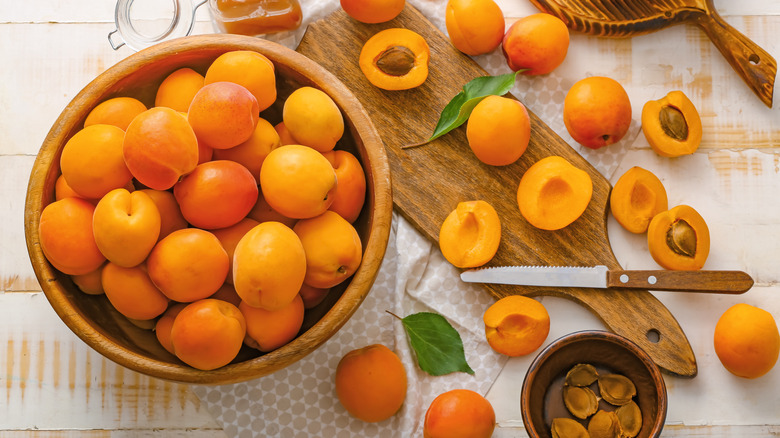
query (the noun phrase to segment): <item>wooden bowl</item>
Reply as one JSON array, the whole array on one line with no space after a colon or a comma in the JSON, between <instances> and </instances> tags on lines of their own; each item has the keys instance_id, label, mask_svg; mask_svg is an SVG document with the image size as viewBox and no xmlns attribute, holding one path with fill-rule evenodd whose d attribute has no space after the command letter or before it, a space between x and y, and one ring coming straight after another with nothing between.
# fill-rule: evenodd
<instances>
[{"instance_id":1,"label":"wooden bowl","mask_svg":"<svg viewBox=\"0 0 780 438\"><path fill-rule=\"evenodd\" d=\"M255 38L231 35L189 36L159 44L132 55L107 70L86 86L63 111L51 129L40 150L31 173L26 200L25 225L26 242L34 270L44 292L56 312L69 328L92 348L120 365L151 376L173 381L204 384L223 384L244 381L270 374L304 357L337 332L356 310L368 293L374 281L386 249L391 224L392 204L389 166L383 144L368 115L351 91L333 75L309 58L278 44ZM59 162L63 146L69 138L82 128L87 114L99 103L111 97L130 96L138 98L149 107L153 106L156 89L168 74L181 67L190 67L203 74L210 63L220 54L234 50L252 50L263 54L275 63L279 99L261 115L274 124L280 121L283 101L295 88L306 85L321 89L332 97L341 110L345 120L345 134L336 147L356 154L365 169L367 180L367 196L365 205L355 225L361 237L364 250L362 264L351 279L331 290L324 302L307 312L303 327L296 339L267 355L245 346L232 364L212 371L200 371L184 364L160 346L153 331L139 328L114 310L105 296L91 296L80 291L68 276L54 269L44 256L40 247L38 231L40 215L44 207L54 200L55 181L60 173Z\"/></svg>"},{"instance_id":2,"label":"wooden bowl","mask_svg":"<svg viewBox=\"0 0 780 438\"><path fill-rule=\"evenodd\" d=\"M583 331L567 335L555 341L545 348L534 360L530 366L523 383L521 395L521 412L526 431L531 438L552 438L550 426L553 418L558 417L576 418L570 415L563 404L561 392L566 373L574 366L581 363L589 363L601 372L610 372L627 376L635 385L638 393L634 399L642 412L642 428L637 436L643 438L660 436L665 421L667 409L667 395L664 381L659 369L646 352L631 341L619 335L604 331ZM599 407L605 407L606 402L602 401ZM587 427L587 422L580 421Z\"/></svg>"}]
</instances>

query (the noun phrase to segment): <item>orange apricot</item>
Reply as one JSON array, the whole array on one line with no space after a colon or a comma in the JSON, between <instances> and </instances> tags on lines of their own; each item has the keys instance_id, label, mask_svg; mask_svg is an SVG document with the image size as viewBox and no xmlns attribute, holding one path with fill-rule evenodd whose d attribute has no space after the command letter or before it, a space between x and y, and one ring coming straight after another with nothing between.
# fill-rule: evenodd
<instances>
[{"instance_id":1,"label":"orange apricot","mask_svg":"<svg viewBox=\"0 0 780 438\"><path fill-rule=\"evenodd\" d=\"M334 149L335 145L344 134L344 121L341 111L331 97L321 90L307 86L294 90L285 101L283 108L283 122L292 136L300 144L308 146L322 152Z\"/></svg>"},{"instance_id":2,"label":"orange apricot","mask_svg":"<svg viewBox=\"0 0 780 438\"><path fill-rule=\"evenodd\" d=\"M299 219L317 216L327 210L333 202L333 194L337 186L337 178L336 173L329 161L319 152L309 147L300 145L286 145L271 151L265 159L260 172L260 185L265 201L275 210L287 217Z\"/></svg>"},{"instance_id":3,"label":"orange apricot","mask_svg":"<svg viewBox=\"0 0 780 438\"><path fill-rule=\"evenodd\" d=\"M300 239L305 253L306 267L304 283L317 288L329 288L340 284L354 273L360 265L362 258L362 250L361 239L353 225L333 211L327 211L317 217L299 220L295 225L293 229Z\"/></svg>"},{"instance_id":4,"label":"orange apricot","mask_svg":"<svg viewBox=\"0 0 780 438\"><path fill-rule=\"evenodd\" d=\"M491 305L485 312L483 316L486 338L489 344L495 351L508 356L520 356L529 354L539 348L547 338L550 328L550 319L546 308L538 301L528 297L517 295L512 295L500 299Z\"/></svg>"},{"instance_id":5,"label":"orange apricot","mask_svg":"<svg viewBox=\"0 0 780 438\"><path fill-rule=\"evenodd\" d=\"M281 146L281 141L279 136L275 129L267 120L260 118L251 137L246 141L234 147L227 149L214 149L213 154L213 160L230 160L241 164L249 170L256 180L259 185L259 173L266 156L273 150Z\"/></svg>"},{"instance_id":6,"label":"orange apricot","mask_svg":"<svg viewBox=\"0 0 780 438\"><path fill-rule=\"evenodd\" d=\"M461 268L482 266L493 258L498 249L501 238L501 225L499 217L495 209L488 203L481 200L459 203L443 222L439 234L439 246L445 259L455 266Z\"/></svg>"},{"instance_id":7,"label":"orange apricot","mask_svg":"<svg viewBox=\"0 0 780 438\"><path fill-rule=\"evenodd\" d=\"M680 205L655 215L648 225L647 233L648 249L653 259L663 268L673 270L697 270L702 268L708 258L710 247L710 236L708 227L703 217L694 209L687 205Z\"/></svg>"},{"instance_id":8,"label":"orange apricot","mask_svg":"<svg viewBox=\"0 0 780 438\"><path fill-rule=\"evenodd\" d=\"M274 65L265 55L252 51L238 50L224 53L214 60L207 70L205 77L206 84L224 81L235 83L245 87L255 98L258 104L258 112L269 108L275 101L277 97L277 91Z\"/></svg>"},{"instance_id":9,"label":"orange apricot","mask_svg":"<svg viewBox=\"0 0 780 438\"><path fill-rule=\"evenodd\" d=\"M101 277L104 264L97 269L88 273L79 275L72 275L71 278L74 284L83 292L90 295L99 295L104 294Z\"/></svg>"},{"instance_id":10,"label":"orange apricot","mask_svg":"<svg viewBox=\"0 0 780 438\"><path fill-rule=\"evenodd\" d=\"M105 257L100 251L95 241L92 220L95 206L84 199L72 197L68 197L47 205L41 213L39 224L39 235L41 248L46 258L57 270L70 275L82 275L96 270L106 261Z\"/></svg>"},{"instance_id":11,"label":"orange apricot","mask_svg":"<svg viewBox=\"0 0 780 438\"><path fill-rule=\"evenodd\" d=\"M780 354L780 334L775 320L771 313L763 309L744 303L737 303L725 311L720 317L714 329L714 346L716 354L724 367L731 373L737 376L750 379L758 378L768 373L775 365Z\"/></svg>"},{"instance_id":12,"label":"orange apricot","mask_svg":"<svg viewBox=\"0 0 780 438\"><path fill-rule=\"evenodd\" d=\"M169 300L155 285L150 278L145 266L141 265L130 267L122 267L109 261L103 270L101 278L106 297L117 311L128 318L139 320L148 320L159 316L167 309Z\"/></svg>"},{"instance_id":13,"label":"orange apricot","mask_svg":"<svg viewBox=\"0 0 780 438\"><path fill-rule=\"evenodd\" d=\"M493 51L500 45L504 36L505 27L504 14L498 5L492 0L449 0L446 5L445 16L445 24L451 41L455 48L468 55L482 55Z\"/></svg>"},{"instance_id":14,"label":"orange apricot","mask_svg":"<svg viewBox=\"0 0 780 438\"><path fill-rule=\"evenodd\" d=\"M359 65L363 74L370 83L379 88L392 91L410 89L422 85L428 77L429 71L430 48L426 40L420 34L405 28L391 28L380 31L367 40L364 44L359 55Z\"/></svg>"},{"instance_id":15,"label":"orange apricot","mask_svg":"<svg viewBox=\"0 0 780 438\"><path fill-rule=\"evenodd\" d=\"M181 113L166 107L157 107L146 111L135 118L128 127L123 145L123 153L124 159L133 176L142 184L149 188L160 190L166 190L172 187L181 176L192 171L198 163L198 141L193 130L186 119Z\"/></svg>"},{"instance_id":16,"label":"orange apricot","mask_svg":"<svg viewBox=\"0 0 780 438\"><path fill-rule=\"evenodd\" d=\"M490 402L481 395L471 390L463 389L455 389L441 394L434 399L426 411L423 428L423 438L491 438L495 425L495 412Z\"/></svg>"},{"instance_id":17,"label":"orange apricot","mask_svg":"<svg viewBox=\"0 0 780 438\"><path fill-rule=\"evenodd\" d=\"M118 127L123 130L126 130L131 121L139 114L147 110L147 108L140 100L130 97L117 97L105 100L92 109L85 119L84 127L99 124L106 124Z\"/></svg>"},{"instance_id":18,"label":"orange apricot","mask_svg":"<svg viewBox=\"0 0 780 438\"><path fill-rule=\"evenodd\" d=\"M248 217L241 220L237 223L231 226L219 229L213 230L213 233L218 239L227 253L229 261L230 269L226 281L227 283L232 284L233 282L233 258L236 246L242 237L249 231L259 224L259 222Z\"/></svg>"},{"instance_id":19,"label":"orange apricot","mask_svg":"<svg viewBox=\"0 0 780 438\"><path fill-rule=\"evenodd\" d=\"M334 211L351 223L355 222L361 211L365 201L366 191L366 180L364 171L362 166L356 157L348 151L340 150L335 150L323 153L335 170L338 183L333 194L333 202L329 208L332 211Z\"/></svg>"},{"instance_id":20,"label":"orange apricot","mask_svg":"<svg viewBox=\"0 0 780 438\"><path fill-rule=\"evenodd\" d=\"M156 337L165 350L172 354L175 354L173 344L171 340L171 331L175 318L189 303L174 303L168 307L162 315L156 321L154 329Z\"/></svg>"},{"instance_id":21,"label":"orange apricot","mask_svg":"<svg viewBox=\"0 0 780 438\"><path fill-rule=\"evenodd\" d=\"M586 147L593 149L597 149L620 141L628 132L632 118L632 109L628 94L619 82L607 77L594 76L577 81L568 91L564 99L563 118L567 130L574 140Z\"/></svg>"},{"instance_id":22,"label":"orange apricot","mask_svg":"<svg viewBox=\"0 0 780 438\"><path fill-rule=\"evenodd\" d=\"M126 134L119 127L103 124L89 126L79 131L67 141L63 148L60 160L60 165L63 177L72 190L85 198L98 199L113 189L123 187L129 183L132 178L131 173L123 158L123 142Z\"/></svg>"},{"instance_id":23,"label":"orange apricot","mask_svg":"<svg viewBox=\"0 0 780 438\"><path fill-rule=\"evenodd\" d=\"M161 227L161 217L156 205L149 195L141 191L129 192L123 188L112 190L100 200L95 208L93 218L93 231L96 243L101 251L108 260L121 267L133 267L144 261L158 241Z\"/></svg>"},{"instance_id":24,"label":"orange apricot","mask_svg":"<svg viewBox=\"0 0 780 438\"><path fill-rule=\"evenodd\" d=\"M682 91L674 90L661 99L648 101L643 107L641 116L643 133L651 147L657 154L666 157L676 157L694 153L699 147L702 136L701 118L695 106Z\"/></svg>"},{"instance_id":25,"label":"orange apricot","mask_svg":"<svg viewBox=\"0 0 780 438\"><path fill-rule=\"evenodd\" d=\"M503 37L502 46L502 51L509 67L514 71L520 71L526 75L540 75L550 73L563 63L567 54L570 40L569 32L565 23L557 17L546 13L537 13L522 18L512 24Z\"/></svg>"},{"instance_id":26,"label":"orange apricot","mask_svg":"<svg viewBox=\"0 0 780 438\"><path fill-rule=\"evenodd\" d=\"M150 189L139 190L149 196L156 206L160 215L160 228L159 239L164 238L172 232L181 229L187 228L188 224L182 214L179 206L173 194L169 191Z\"/></svg>"},{"instance_id":27,"label":"orange apricot","mask_svg":"<svg viewBox=\"0 0 780 438\"><path fill-rule=\"evenodd\" d=\"M190 302L205 298L215 293L225 281L229 268L229 260L226 252L217 238L210 232L196 228L187 228L175 231L159 241L150 254L147 260L147 266L150 277L156 286L170 299L179 302Z\"/></svg>"},{"instance_id":28,"label":"orange apricot","mask_svg":"<svg viewBox=\"0 0 780 438\"><path fill-rule=\"evenodd\" d=\"M557 156L548 156L533 164L524 174L519 184L517 192L517 201L521 214L532 225L543 230L556 230L566 227L582 215L586 209L592 196L593 190L592 180L588 173L573 165L564 158Z\"/></svg>"},{"instance_id":29,"label":"orange apricot","mask_svg":"<svg viewBox=\"0 0 780 438\"><path fill-rule=\"evenodd\" d=\"M230 303L238 307L242 301L240 297L237 293L234 287L230 284L226 282L213 294L209 298L222 300Z\"/></svg>"},{"instance_id":30,"label":"orange apricot","mask_svg":"<svg viewBox=\"0 0 780 438\"><path fill-rule=\"evenodd\" d=\"M405 0L340 0L340 4L343 10L351 17L361 22L373 24L387 22L397 17L403 10L405 6Z\"/></svg>"},{"instance_id":31,"label":"orange apricot","mask_svg":"<svg viewBox=\"0 0 780 438\"><path fill-rule=\"evenodd\" d=\"M288 343L296 337L302 326L304 318L304 305L300 296L296 295L292 302L279 309L271 311L249 305L242 301L239 307L247 323L247 337L251 338L253 347L263 352L270 352Z\"/></svg>"},{"instance_id":32,"label":"orange apricot","mask_svg":"<svg viewBox=\"0 0 780 438\"><path fill-rule=\"evenodd\" d=\"M610 210L613 216L620 225L628 231L639 234L646 232L650 222L654 216L668 209L668 201L667 194L662 182L651 172L636 165L624 173L615 184L610 195Z\"/></svg>"},{"instance_id":33,"label":"orange apricot","mask_svg":"<svg viewBox=\"0 0 780 438\"><path fill-rule=\"evenodd\" d=\"M263 195L259 193L258 199L255 205L247 215L247 217L255 220L258 222L274 221L279 222L291 228L292 228L297 221L297 219L290 218L283 215L275 210L268 204Z\"/></svg>"},{"instance_id":34,"label":"orange apricot","mask_svg":"<svg viewBox=\"0 0 780 438\"><path fill-rule=\"evenodd\" d=\"M280 138L280 145L299 144L292 136L283 121L278 123L274 127L278 134Z\"/></svg>"},{"instance_id":35,"label":"orange apricot","mask_svg":"<svg viewBox=\"0 0 780 438\"><path fill-rule=\"evenodd\" d=\"M316 288L311 286L304 283L300 289L299 294L303 302L304 309L310 309L315 307L323 302L330 290L329 288Z\"/></svg>"},{"instance_id":36,"label":"orange apricot","mask_svg":"<svg viewBox=\"0 0 780 438\"><path fill-rule=\"evenodd\" d=\"M244 235L235 247L233 259L233 284L238 294L248 305L269 310L277 310L289 304L295 297L300 289L306 274L306 254L299 238L290 228L278 222L262 222Z\"/></svg>"},{"instance_id":37,"label":"orange apricot","mask_svg":"<svg viewBox=\"0 0 780 438\"><path fill-rule=\"evenodd\" d=\"M181 112L187 112L193 98L204 85L204 76L190 68L185 67L174 71L167 76L162 82L158 88L155 98L155 106L165 106Z\"/></svg>"},{"instance_id":38,"label":"orange apricot","mask_svg":"<svg viewBox=\"0 0 780 438\"><path fill-rule=\"evenodd\" d=\"M470 148L478 159L488 165L500 166L512 164L520 158L527 148L530 138L530 118L524 105L516 100L499 96L488 96L478 103L474 108L467 122L467 138Z\"/></svg>"},{"instance_id":39,"label":"orange apricot","mask_svg":"<svg viewBox=\"0 0 780 438\"><path fill-rule=\"evenodd\" d=\"M55 200L60 200L67 197L76 197L80 198L89 199L84 197L76 192L70 187L62 174L60 174L57 179L55 183ZM92 201L96 201L93 198Z\"/></svg>"},{"instance_id":40,"label":"orange apricot","mask_svg":"<svg viewBox=\"0 0 780 438\"><path fill-rule=\"evenodd\" d=\"M251 137L259 118L259 110L256 98L244 87L232 82L214 82L206 85L195 95L189 108L187 118L199 141L214 149L225 149L233 147L246 141Z\"/></svg>"},{"instance_id":41,"label":"orange apricot","mask_svg":"<svg viewBox=\"0 0 780 438\"><path fill-rule=\"evenodd\" d=\"M175 354L180 360L193 367L202 370L212 370L229 364L237 355L241 348L246 332L246 321L238 308L229 302L213 299L202 299L189 304L177 314L173 322L170 336Z\"/></svg>"},{"instance_id":42,"label":"orange apricot","mask_svg":"<svg viewBox=\"0 0 780 438\"><path fill-rule=\"evenodd\" d=\"M407 379L405 367L399 358L392 350L381 344L375 344L353 350L344 355L337 365L335 376L335 388L338 399L342 406L354 417L366 422L379 422L389 418L399 411L405 400L407 389Z\"/></svg>"},{"instance_id":43,"label":"orange apricot","mask_svg":"<svg viewBox=\"0 0 780 438\"><path fill-rule=\"evenodd\" d=\"M201 164L174 185L173 192L185 219L193 226L206 229L215 229L227 227L237 223L246 216L256 203L258 195L258 187L255 179L247 168L240 164L229 160L216 160Z\"/></svg>"}]
</instances>

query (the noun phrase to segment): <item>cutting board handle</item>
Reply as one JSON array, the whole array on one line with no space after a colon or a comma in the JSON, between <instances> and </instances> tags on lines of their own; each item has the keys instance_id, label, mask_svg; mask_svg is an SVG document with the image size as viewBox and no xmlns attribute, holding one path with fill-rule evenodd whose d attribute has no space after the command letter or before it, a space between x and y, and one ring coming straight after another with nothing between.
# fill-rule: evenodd
<instances>
[{"instance_id":1,"label":"cutting board handle","mask_svg":"<svg viewBox=\"0 0 780 438\"><path fill-rule=\"evenodd\" d=\"M704 31L733 68L743 79L753 91L768 107L772 108L774 82L777 71L777 64L774 58L768 53L726 22L722 18L711 5L711 0L708 0L709 10L707 14L702 14L696 22Z\"/></svg>"}]
</instances>

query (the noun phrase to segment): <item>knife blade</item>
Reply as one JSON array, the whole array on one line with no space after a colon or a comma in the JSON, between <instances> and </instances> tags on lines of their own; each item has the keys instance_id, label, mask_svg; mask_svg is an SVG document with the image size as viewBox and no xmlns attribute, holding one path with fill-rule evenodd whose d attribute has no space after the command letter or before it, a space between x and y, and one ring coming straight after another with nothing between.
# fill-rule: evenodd
<instances>
[{"instance_id":1,"label":"knife blade","mask_svg":"<svg viewBox=\"0 0 780 438\"><path fill-rule=\"evenodd\" d=\"M754 283L753 279L746 273L742 271L714 270L710 271L635 270L610 270L607 266L598 265L589 267L569 266L505 266L466 270L461 273L461 279L466 282L503 284L546 287L618 288L643 289L662 291L697 292L731 294L741 294L750 289Z\"/></svg>"}]
</instances>

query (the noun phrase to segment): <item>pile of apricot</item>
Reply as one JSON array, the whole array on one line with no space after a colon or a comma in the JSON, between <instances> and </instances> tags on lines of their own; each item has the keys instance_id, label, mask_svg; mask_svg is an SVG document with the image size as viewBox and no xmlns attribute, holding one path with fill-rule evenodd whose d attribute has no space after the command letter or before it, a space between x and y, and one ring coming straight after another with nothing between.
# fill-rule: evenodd
<instances>
[{"instance_id":1,"label":"pile of apricot","mask_svg":"<svg viewBox=\"0 0 780 438\"><path fill-rule=\"evenodd\" d=\"M345 130L341 110L327 94L313 87L298 87L284 100L281 120L276 125L261 116L278 99L274 64L259 52L232 51L215 58L203 75L188 67L171 72L159 86L153 108L128 95L109 99L94 107L82 128L63 147L54 201L42 211L39 229L41 247L49 263L70 277L84 293L104 294L117 311L141 327L154 328L163 347L190 366L207 371L231 363L244 344L268 353L295 338L302 327L305 309L318 305L331 288L347 280L361 264L362 242L353 224L362 210L366 194L366 177L360 161L350 151L335 149Z\"/></svg>"}]
</instances>

